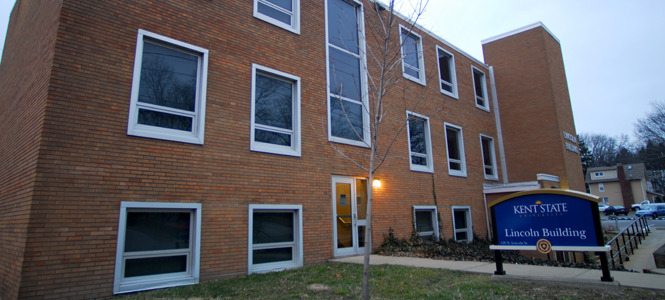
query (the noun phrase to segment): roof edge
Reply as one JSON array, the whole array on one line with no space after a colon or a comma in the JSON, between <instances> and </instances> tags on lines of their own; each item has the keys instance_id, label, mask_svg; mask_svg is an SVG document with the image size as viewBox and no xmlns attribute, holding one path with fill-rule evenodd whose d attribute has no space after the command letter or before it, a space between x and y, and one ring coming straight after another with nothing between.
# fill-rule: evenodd
<instances>
[{"instance_id":1,"label":"roof edge","mask_svg":"<svg viewBox=\"0 0 665 300\"><path fill-rule=\"evenodd\" d=\"M502 34L501 34L482 40L481 39L481 44L486 44L511 36L530 30L539 27L541 27L547 32L560 44L560 40L540 21Z\"/></svg>"}]
</instances>

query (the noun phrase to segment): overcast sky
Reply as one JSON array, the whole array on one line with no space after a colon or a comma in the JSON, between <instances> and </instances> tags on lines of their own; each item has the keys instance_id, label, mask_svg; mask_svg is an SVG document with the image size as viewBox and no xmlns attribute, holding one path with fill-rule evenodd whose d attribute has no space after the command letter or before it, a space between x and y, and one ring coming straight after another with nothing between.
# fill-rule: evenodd
<instances>
[{"instance_id":1,"label":"overcast sky","mask_svg":"<svg viewBox=\"0 0 665 300\"><path fill-rule=\"evenodd\" d=\"M600 133L612 136L627 134L633 137L634 123L648 112L652 101L665 101L665 95L662 91L665 87L665 0L440 0L430 0L425 13L420 20L420 24L469 54L483 61L481 40L495 36L540 21L561 41L563 55L576 126L577 133ZM4 44L8 19L15 0L0 0L0 50ZM410 6L406 2L402 9L407 12Z\"/></svg>"}]
</instances>

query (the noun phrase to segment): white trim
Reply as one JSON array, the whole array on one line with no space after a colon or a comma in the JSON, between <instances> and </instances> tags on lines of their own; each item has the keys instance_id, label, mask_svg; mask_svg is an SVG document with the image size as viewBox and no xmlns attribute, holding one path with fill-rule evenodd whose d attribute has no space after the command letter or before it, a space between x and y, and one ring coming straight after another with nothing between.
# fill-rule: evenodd
<instances>
[{"instance_id":1,"label":"white trim","mask_svg":"<svg viewBox=\"0 0 665 300\"><path fill-rule=\"evenodd\" d=\"M457 242L457 232L466 232L467 236L466 242L470 242L473 241L473 235L471 214L471 210L470 206L451 206L452 215L452 219L453 237ZM457 229L455 225L455 210L460 211L466 211L465 215L467 223L467 228L463 229Z\"/></svg>"},{"instance_id":2,"label":"white trim","mask_svg":"<svg viewBox=\"0 0 665 300\"><path fill-rule=\"evenodd\" d=\"M367 226L366 219L358 220L357 213L357 191L356 180L363 180L367 182L369 178L363 177L343 176L335 175L331 175L331 195L332 213L331 217L333 232L332 238L333 252L333 257L341 257L354 255L358 255L364 252L364 247L359 247L359 239L360 231L357 227L363 227ZM353 246L342 249L338 249L337 230L337 212L336 183L349 184L351 193L347 201L348 205L353 208L349 211L352 215L351 221ZM369 182L367 184L367 189L372 188ZM365 244L368 244L366 236Z\"/></svg>"},{"instance_id":3,"label":"white trim","mask_svg":"<svg viewBox=\"0 0 665 300\"><path fill-rule=\"evenodd\" d=\"M437 206L413 206L414 230L418 230L417 224L417 220L415 214L418 211L431 211L432 226L435 229L431 232L418 232L420 236L430 236L434 235L437 240L441 237L440 236L438 218L438 210Z\"/></svg>"},{"instance_id":4,"label":"white trim","mask_svg":"<svg viewBox=\"0 0 665 300\"><path fill-rule=\"evenodd\" d=\"M493 108L495 119L497 134L499 149L499 154L501 165L503 183L509 183L506 158L503 137L503 133L500 116L496 86L496 83L494 75L494 70L491 65L489 68L490 81L492 94L492 100Z\"/></svg>"},{"instance_id":5,"label":"white trim","mask_svg":"<svg viewBox=\"0 0 665 300\"><path fill-rule=\"evenodd\" d=\"M439 88L442 93L459 100L457 81L456 76L456 70L455 63L454 54L446 50L438 45L436 45L436 52L437 64L439 72L438 76L439 78ZM442 89L442 85L444 81L441 77L441 65L439 61L439 51L446 53L445 54L449 55L449 62L451 78L452 92Z\"/></svg>"},{"instance_id":6,"label":"white trim","mask_svg":"<svg viewBox=\"0 0 665 300\"><path fill-rule=\"evenodd\" d=\"M269 1L263 0L254 0L253 16L259 19L281 28L289 31L299 35L300 33L300 0L292 0L292 6L294 11L288 11L280 7L275 5ZM258 1L265 5L281 12L288 15L292 15L292 20L291 25L288 24L263 14L258 11Z\"/></svg>"},{"instance_id":7,"label":"white trim","mask_svg":"<svg viewBox=\"0 0 665 300\"><path fill-rule=\"evenodd\" d=\"M301 81L300 77L289 74L256 64L252 64L252 77L250 131L250 150L253 151L277 154L283 155L301 157ZM256 81L257 73L261 73L266 76L273 77L280 80L292 83L292 130L285 129L277 133L291 133L291 147L255 141L255 129L256 125L255 120L256 98ZM262 130L272 131L272 129L263 128ZM261 125L258 127L267 127Z\"/></svg>"},{"instance_id":8,"label":"white trim","mask_svg":"<svg viewBox=\"0 0 665 300\"><path fill-rule=\"evenodd\" d=\"M467 177L467 171L465 159L464 142L464 138L462 127L445 122L444 123L444 131L446 140L447 162L449 173L449 175L463 177ZM451 163L450 152L448 144L448 127L456 131L458 136L458 151L460 154L460 158L458 162L456 162L460 164L460 170L451 169L450 164Z\"/></svg>"},{"instance_id":9,"label":"white trim","mask_svg":"<svg viewBox=\"0 0 665 300\"><path fill-rule=\"evenodd\" d=\"M547 174L542 173L538 173L540 174L537 174L537 180L543 180L555 182L560 182L560 180L559 176Z\"/></svg>"},{"instance_id":10,"label":"white trim","mask_svg":"<svg viewBox=\"0 0 665 300\"><path fill-rule=\"evenodd\" d=\"M138 29L133 75L128 118L127 135L158 139L195 144L203 144L204 140L207 76L209 50L186 43L141 29ZM196 98L194 112L185 111L168 107L145 103L138 101L140 85L143 51L143 47L146 37L162 44L168 44L173 48L181 48L176 50L184 52L196 52L198 56ZM138 124L138 113L139 107L148 108L153 111L188 117L192 117L192 129L190 132L148 125Z\"/></svg>"},{"instance_id":11,"label":"white trim","mask_svg":"<svg viewBox=\"0 0 665 300\"><path fill-rule=\"evenodd\" d=\"M250 204L248 207L248 246L247 250L248 260L248 274L270 272L301 267L303 266L303 234L302 211L302 205L279 205L257 204ZM268 263L257 265L253 265L253 251L254 247L252 238L253 234L253 215L256 210L270 212L294 212L294 242L290 243L282 243L282 246L289 246L293 247L293 253L292 260L281 262ZM280 245L269 245L279 249ZM269 247L262 247L262 249L272 249Z\"/></svg>"},{"instance_id":12,"label":"white trim","mask_svg":"<svg viewBox=\"0 0 665 300\"><path fill-rule=\"evenodd\" d=\"M337 47L329 42L328 9L328 4L329 0L325 0L324 6L325 22L326 54L326 76L327 80L326 91L328 137L329 141L339 143L368 148L371 147L369 105L367 69L365 36L364 25L364 13L363 4L357 1L353 0L349 3L348 1L342 0L341 1L356 5L357 13L358 17L357 21L358 29L359 55ZM332 94L330 90L330 49L331 47L357 57L359 56L360 74L361 83L360 90L361 101L346 98L339 96L334 96L339 99L356 104L360 104L363 112L363 139L359 141L333 136L332 131L331 112L330 107Z\"/></svg>"},{"instance_id":13,"label":"white trim","mask_svg":"<svg viewBox=\"0 0 665 300\"><path fill-rule=\"evenodd\" d=\"M494 138L490 136L482 134L479 134L480 138L481 154L483 169L484 179L498 181L498 172L497 168L496 155L494 143ZM490 141L490 147L489 151L492 164L491 167L493 171L492 175L487 175L485 168L487 167L484 163L485 159L484 154L485 152L483 148L483 139L486 139Z\"/></svg>"},{"instance_id":14,"label":"white trim","mask_svg":"<svg viewBox=\"0 0 665 300\"><path fill-rule=\"evenodd\" d=\"M486 83L487 79L485 72L476 67L472 65L471 67L472 71L472 77L474 97L474 102L476 107L487 112L490 112L490 108L489 101L490 101ZM475 72L482 74L481 82L481 86L483 94L479 97L484 101L485 105L478 105L478 99L479 95L476 94Z\"/></svg>"},{"instance_id":15,"label":"white trim","mask_svg":"<svg viewBox=\"0 0 665 300\"><path fill-rule=\"evenodd\" d=\"M607 252L611 250L611 246L605 245L607 246L596 246L598 247L590 246L552 246L551 249L553 251L562 251L585 252ZM499 245L490 245L490 250L538 250L536 246L521 246Z\"/></svg>"},{"instance_id":16,"label":"white trim","mask_svg":"<svg viewBox=\"0 0 665 300\"><path fill-rule=\"evenodd\" d=\"M424 56L424 52L422 44L422 37L417 33L401 24L400 23L399 27L400 48L403 77L413 81L422 85L426 85L425 71ZM405 56L404 49L404 41L402 38L403 31L407 35L412 37L417 38L417 46L416 53L419 65L417 69L414 67L405 63L404 60ZM418 78L406 73L407 68L417 71L419 78Z\"/></svg>"},{"instance_id":17,"label":"white trim","mask_svg":"<svg viewBox=\"0 0 665 300\"><path fill-rule=\"evenodd\" d=\"M604 184L602 183L598 183L598 186L599 192L605 192Z\"/></svg>"},{"instance_id":18,"label":"white trim","mask_svg":"<svg viewBox=\"0 0 665 300\"><path fill-rule=\"evenodd\" d=\"M115 268L113 288L113 294L119 294L161 288L195 284L199 283L200 263L201 219L202 204L198 203L178 203L156 202L129 202L123 201L120 206L118 232L116 251ZM190 232L190 248L186 250L144 251L146 252L141 254L147 257L157 257L172 254L186 254L188 257L187 272L179 273L157 275L139 276L128 279L123 279L124 264L125 235L128 209L144 210L148 212L169 212L188 211L192 213L191 227Z\"/></svg>"},{"instance_id":19,"label":"white trim","mask_svg":"<svg viewBox=\"0 0 665 300\"><path fill-rule=\"evenodd\" d=\"M432 142L431 135L430 126L428 117L410 111L406 111L407 125L407 143L409 155L410 170L413 171L432 173L434 172L434 167L432 149L431 140ZM424 136L426 145L426 149L427 153L424 154L411 152L410 120L410 115L418 119L422 119L425 123L424 131ZM426 166L414 164L412 162L412 156L416 156L423 157L427 159L427 164Z\"/></svg>"},{"instance_id":20,"label":"white trim","mask_svg":"<svg viewBox=\"0 0 665 300\"><path fill-rule=\"evenodd\" d=\"M511 186L511 184L505 184L499 185L500 187L487 189L487 187L484 187L483 193L486 194L508 193L525 191L536 190L540 189L540 185L537 181L533 181L531 182L526 182L530 185ZM502 186L507 186L505 187L501 187Z\"/></svg>"},{"instance_id":21,"label":"white trim","mask_svg":"<svg viewBox=\"0 0 665 300\"><path fill-rule=\"evenodd\" d=\"M544 29L559 43L560 43L560 41L541 21L534 23L514 30L501 34L485 39L481 40L481 44L485 44L493 42L507 37L521 33L538 27L542 27Z\"/></svg>"}]
</instances>

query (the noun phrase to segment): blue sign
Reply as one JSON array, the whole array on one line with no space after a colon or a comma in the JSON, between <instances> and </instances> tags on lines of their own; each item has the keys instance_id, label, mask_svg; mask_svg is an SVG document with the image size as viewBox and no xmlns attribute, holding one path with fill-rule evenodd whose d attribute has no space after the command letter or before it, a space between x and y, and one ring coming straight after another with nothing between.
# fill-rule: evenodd
<instances>
[{"instance_id":1,"label":"blue sign","mask_svg":"<svg viewBox=\"0 0 665 300\"><path fill-rule=\"evenodd\" d=\"M494 235L494 249L536 249L543 241L556 250L573 250L585 247L594 247L603 246L603 239L599 236L601 231L597 206L598 200L593 196L577 192L558 190L539 190L517 193L498 200L490 204L492 216Z\"/></svg>"}]
</instances>

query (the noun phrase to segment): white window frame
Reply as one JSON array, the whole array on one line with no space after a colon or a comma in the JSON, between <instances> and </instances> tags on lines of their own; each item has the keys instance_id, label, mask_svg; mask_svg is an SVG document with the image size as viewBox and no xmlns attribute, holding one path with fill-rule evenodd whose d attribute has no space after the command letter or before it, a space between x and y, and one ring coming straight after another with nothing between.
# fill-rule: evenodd
<instances>
[{"instance_id":1,"label":"white window frame","mask_svg":"<svg viewBox=\"0 0 665 300\"><path fill-rule=\"evenodd\" d=\"M496 158L496 154L494 144L494 138L488 135L480 134L481 157L482 158L483 170L484 178L488 180L498 180L497 163ZM488 166L484 164L485 159L484 154L483 143L483 139L486 139L490 141L490 147L489 151L491 156L492 165ZM491 167L494 174L490 175L486 174L485 168Z\"/></svg>"},{"instance_id":2,"label":"white window frame","mask_svg":"<svg viewBox=\"0 0 665 300\"><path fill-rule=\"evenodd\" d=\"M121 202L120 211L115 265L114 286L113 290L114 294L119 294L146 290L195 284L199 284L200 260L201 224L201 215L202 205L199 203L176 203L154 202L126 202ZM192 212L192 224L190 234L190 248L186 251L188 256L187 271L182 273L174 273L153 275L132 277L127 279L123 278L124 270L124 254L126 231L127 213L129 211L160 212ZM171 252L168 254L183 254L183 250L167 250L163 251L146 251L145 257L155 257L164 256L158 252Z\"/></svg>"},{"instance_id":3,"label":"white window frame","mask_svg":"<svg viewBox=\"0 0 665 300\"><path fill-rule=\"evenodd\" d=\"M489 104L489 100L487 86L486 81L487 81L485 72L474 66L471 66L472 70L472 79L474 90L473 88L474 96L474 101L477 108L484 110L488 112L490 111ZM478 102L477 98L479 97L476 93L476 84L475 79L474 72L477 72L482 74L481 82L482 88L484 95L479 95L484 101L485 105L479 105Z\"/></svg>"},{"instance_id":4,"label":"white window frame","mask_svg":"<svg viewBox=\"0 0 665 300\"><path fill-rule=\"evenodd\" d=\"M355 0L341 0L357 6L358 12L358 18L357 22L358 26L359 55L346 50L330 43L329 35L328 4L328 0L325 0L325 27L326 51L327 103L328 137L329 141L338 143L351 145L368 148L371 148L369 105L367 78L366 45L365 39L364 12L363 3ZM338 95L334 95L335 97L354 104L358 104L362 106L363 116L363 140L359 141L338 137L332 135L332 128L330 103L332 94L330 87L331 86L329 77L330 71L330 56L329 52L331 47L356 57L360 59L360 63L361 97L361 101L358 101Z\"/></svg>"},{"instance_id":5,"label":"white window frame","mask_svg":"<svg viewBox=\"0 0 665 300\"><path fill-rule=\"evenodd\" d=\"M189 44L154 33L139 29L137 39L130 102L128 121L127 135L203 145L204 141L205 117L208 61L209 54L208 50L200 47ZM187 111L153 104L143 103L138 101L140 85L143 51L143 46L146 39L151 40L163 46L187 50L182 52L195 52L200 56L198 62L196 102L194 112ZM190 132L147 125L142 124L138 124L138 114L139 108L180 116L192 117L192 131Z\"/></svg>"},{"instance_id":6,"label":"white window frame","mask_svg":"<svg viewBox=\"0 0 665 300\"><path fill-rule=\"evenodd\" d=\"M289 11L282 8L268 1L264 0L254 0L253 16L259 19L281 28L299 35L300 33L300 0L292 0L292 6L294 11ZM290 25L266 15L263 14L258 11L258 4L259 2L267 6L284 13L292 16L292 24Z\"/></svg>"},{"instance_id":7,"label":"white window frame","mask_svg":"<svg viewBox=\"0 0 665 300\"><path fill-rule=\"evenodd\" d=\"M444 129L446 141L445 140L447 155L447 162L449 173L449 175L454 176L465 177L467 176L467 172L464 149L464 136L462 127L445 122L444 123ZM449 127L457 131L458 137L458 147L460 155L459 161L455 160L453 162L459 163L461 170L451 169L450 164L451 160L450 156L450 152L448 144L448 127Z\"/></svg>"},{"instance_id":8,"label":"white window frame","mask_svg":"<svg viewBox=\"0 0 665 300\"><path fill-rule=\"evenodd\" d=\"M600 183L598 184L599 192L603 192L605 191L604 184L602 183Z\"/></svg>"},{"instance_id":9,"label":"white window frame","mask_svg":"<svg viewBox=\"0 0 665 300\"><path fill-rule=\"evenodd\" d=\"M416 211L431 211L432 224L435 231L429 232L417 232L421 237L434 236L438 240L440 236L439 230L438 215L438 210L437 206L413 206L413 210L414 230L417 231L418 229L416 215Z\"/></svg>"},{"instance_id":10,"label":"white window frame","mask_svg":"<svg viewBox=\"0 0 665 300\"><path fill-rule=\"evenodd\" d=\"M256 64L252 64L252 80L251 103L250 150L253 151L300 157L301 155L301 81L300 77L289 74ZM256 83L257 74L278 79L283 81L287 81L293 84L292 107L292 130L283 129L255 123ZM291 134L291 147L255 141L255 129L257 129L286 134Z\"/></svg>"},{"instance_id":11,"label":"white window frame","mask_svg":"<svg viewBox=\"0 0 665 300\"><path fill-rule=\"evenodd\" d=\"M473 235L471 214L471 210L470 206L451 206L452 214L452 221L453 235L455 240L457 241L457 232L467 232L467 239L465 242L473 242ZM457 229L455 225L455 211L460 211L460 210L466 212L467 225L467 229Z\"/></svg>"},{"instance_id":12,"label":"white window frame","mask_svg":"<svg viewBox=\"0 0 665 300\"><path fill-rule=\"evenodd\" d=\"M414 171L432 173L434 172L434 167L432 149L431 140L432 142L430 127L429 118L425 116L409 111L407 111L406 114L407 122L407 126L410 126L410 117L421 119L425 121L425 135L426 149L427 153L425 154L411 152L411 145L410 128L407 128L407 132L408 146L409 156L410 170ZM416 156L423 157L427 159L427 166L418 165L412 163L411 156Z\"/></svg>"},{"instance_id":13,"label":"white window frame","mask_svg":"<svg viewBox=\"0 0 665 300\"><path fill-rule=\"evenodd\" d=\"M594 175L594 177L604 177L604 172L595 172Z\"/></svg>"},{"instance_id":14,"label":"white window frame","mask_svg":"<svg viewBox=\"0 0 665 300\"><path fill-rule=\"evenodd\" d=\"M301 267L303 266L303 234L302 211L302 205L278 205L256 204L249 204L248 243L248 274L270 272ZM253 213L256 211L271 212L294 212L294 242L280 243L264 244L259 247L253 245ZM257 265L253 265L253 249L270 249L284 245L291 246L294 252L291 261L268 263Z\"/></svg>"},{"instance_id":15,"label":"white window frame","mask_svg":"<svg viewBox=\"0 0 665 300\"><path fill-rule=\"evenodd\" d=\"M602 204L610 205L609 204L609 198L607 197L601 197L600 199ZM655 199L654 200L655 202Z\"/></svg>"},{"instance_id":16,"label":"white window frame","mask_svg":"<svg viewBox=\"0 0 665 300\"><path fill-rule=\"evenodd\" d=\"M438 45L436 45L437 55L437 62L439 73L439 88L442 93L451 97L458 99L458 90L456 76L455 63L454 54L446 50ZM439 52L442 52L449 56L450 58L449 64L450 68L449 72L451 73L451 80L450 84L452 85L452 93L446 90L441 87L442 83L445 82L441 77L441 66L439 62Z\"/></svg>"},{"instance_id":17,"label":"white window frame","mask_svg":"<svg viewBox=\"0 0 665 300\"><path fill-rule=\"evenodd\" d=\"M418 34L412 30L410 30L406 27L401 24L399 26L400 50L402 61L402 68L404 77L417 83L422 85L426 85L425 71L424 56L424 52L422 44L422 37ZM418 58L418 61L420 68L417 69L411 66L406 64L404 61L405 54L404 49L404 41L402 38L402 34L403 32L418 39L417 48L416 50ZM419 78L413 77L404 71L408 68L419 72Z\"/></svg>"}]
</instances>

